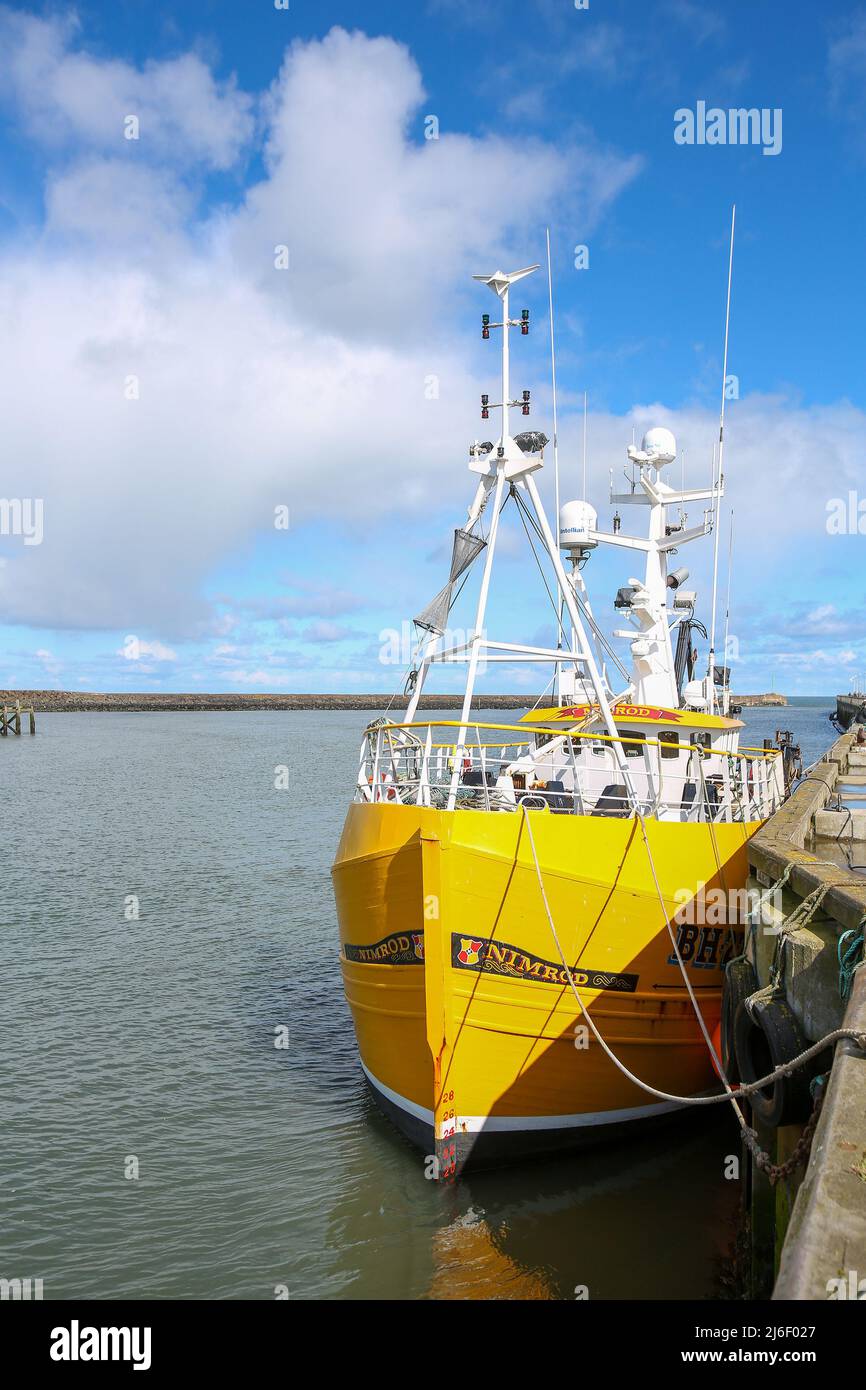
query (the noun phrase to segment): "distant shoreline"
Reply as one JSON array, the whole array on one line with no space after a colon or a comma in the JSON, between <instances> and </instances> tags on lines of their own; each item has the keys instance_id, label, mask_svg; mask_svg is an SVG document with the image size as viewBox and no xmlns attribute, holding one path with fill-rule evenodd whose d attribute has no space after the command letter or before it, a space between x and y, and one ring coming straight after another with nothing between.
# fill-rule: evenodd
<instances>
[{"instance_id":1,"label":"distant shoreline","mask_svg":"<svg viewBox=\"0 0 866 1390\"><path fill-rule=\"evenodd\" d=\"M213 694L199 693L100 693L41 690L0 691L0 703L14 704L17 699L41 712L173 712L347 710L380 711L390 706L399 708L405 697L392 694L237 694L230 692ZM515 709L529 707L535 696L524 693L519 695L480 695L473 698L472 709ZM461 709L463 696L443 695L421 696L419 708L428 710Z\"/></svg>"},{"instance_id":2,"label":"distant shoreline","mask_svg":"<svg viewBox=\"0 0 866 1390\"><path fill-rule=\"evenodd\" d=\"M209 712L336 710L380 711L390 707L399 707L404 697L391 694L316 694L154 693L71 692L46 690L0 691L0 704L13 705L18 700L43 712ZM478 695L473 698L472 709L522 709L534 704L534 696L524 693L507 695ZM763 695L732 696L732 702L745 707L785 707L788 703L786 696L771 693ZM422 695L419 706L423 710L453 710L462 708L462 695Z\"/></svg>"}]
</instances>

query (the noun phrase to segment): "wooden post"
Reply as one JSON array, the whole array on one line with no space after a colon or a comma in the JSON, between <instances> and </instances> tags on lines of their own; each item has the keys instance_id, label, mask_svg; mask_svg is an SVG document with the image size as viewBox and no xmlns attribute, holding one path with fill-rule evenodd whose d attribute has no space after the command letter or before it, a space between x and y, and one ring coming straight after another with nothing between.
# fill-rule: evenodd
<instances>
[{"instance_id":1,"label":"wooden post","mask_svg":"<svg viewBox=\"0 0 866 1390\"><path fill-rule=\"evenodd\" d=\"M0 707L0 737L7 737L10 732L20 736L22 732L22 717L27 715L29 722L29 731L31 735L35 735L36 731L35 708L31 705L22 706L21 699L16 699L14 706L5 704Z\"/></svg>"}]
</instances>

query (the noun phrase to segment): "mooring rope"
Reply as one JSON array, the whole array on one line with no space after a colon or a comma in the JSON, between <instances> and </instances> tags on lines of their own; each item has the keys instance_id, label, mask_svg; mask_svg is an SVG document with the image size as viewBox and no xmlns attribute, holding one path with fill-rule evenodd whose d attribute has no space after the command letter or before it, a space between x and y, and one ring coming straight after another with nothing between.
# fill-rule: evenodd
<instances>
[{"instance_id":1,"label":"mooring rope","mask_svg":"<svg viewBox=\"0 0 866 1390\"><path fill-rule=\"evenodd\" d=\"M864 933L862 923L860 928L848 930L840 937L837 948L837 957L840 969L839 974L839 988L840 996L844 1001L849 997L853 984L854 974L866 964L866 960L856 958L864 951ZM849 938L853 938L850 944L843 950L843 943Z\"/></svg>"},{"instance_id":2,"label":"mooring rope","mask_svg":"<svg viewBox=\"0 0 866 1390\"><path fill-rule=\"evenodd\" d=\"M726 1090L720 1095L684 1097L663 1091L638 1078L616 1055L602 1036L584 1003L565 956L550 909L528 812L523 805L523 814L545 912L566 976L581 1013L597 1042L610 1060L626 1078L646 1093L661 1100L688 1106L697 1106L731 1102L737 1117L746 1143L754 1153L757 1149L757 1135L748 1125L737 1101L769 1086L781 1077L789 1074L816 1056L828 1046L844 1039L854 1042L857 1047L866 1052L866 1032L843 1028L836 1030L766 1076L750 1084L742 1085L734 1092L713 1046L670 925L644 826L644 835L648 850L651 869L665 914L666 923L686 987L710 1053L717 1063L717 1071Z\"/></svg>"},{"instance_id":3,"label":"mooring rope","mask_svg":"<svg viewBox=\"0 0 866 1390\"><path fill-rule=\"evenodd\" d=\"M768 901L782 891L786 885L794 867L793 861L789 861L779 878L774 883L770 885L764 893L759 895L758 902L747 912L746 921L749 931L753 952L757 952L756 934L758 923L763 921L764 909ZM745 950L734 959L741 960L748 960Z\"/></svg>"}]
</instances>

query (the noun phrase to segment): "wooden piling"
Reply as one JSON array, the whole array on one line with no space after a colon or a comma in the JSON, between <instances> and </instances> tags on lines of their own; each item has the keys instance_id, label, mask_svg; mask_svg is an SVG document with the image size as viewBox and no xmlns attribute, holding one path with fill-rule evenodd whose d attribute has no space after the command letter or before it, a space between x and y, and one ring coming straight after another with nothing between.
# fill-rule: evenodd
<instances>
[{"instance_id":1,"label":"wooden piling","mask_svg":"<svg viewBox=\"0 0 866 1390\"><path fill-rule=\"evenodd\" d=\"M17 698L13 707L4 703L0 712L0 736L7 737L10 731L19 736L22 732L22 717L27 715L29 722L29 731L32 736L36 733L35 708L31 705L22 705L20 698Z\"/></svg>"}]
</instances>

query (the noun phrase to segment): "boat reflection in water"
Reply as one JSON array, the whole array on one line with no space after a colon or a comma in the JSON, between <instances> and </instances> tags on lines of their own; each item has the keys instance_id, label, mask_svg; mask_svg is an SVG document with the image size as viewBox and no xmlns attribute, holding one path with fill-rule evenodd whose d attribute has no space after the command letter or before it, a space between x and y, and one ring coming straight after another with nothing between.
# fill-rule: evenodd
<instances>
[{"instance_id":1,"label":"boat reflection in water","mask_svg":"<svg viewBox=\"0 0 866 1390\"><path fill-rule=\"evenodd\" d=\"M740 1185L730 1179L730 1156L740 1151L735 1125L726 1107L715 1108L699 1127L680 1115L646 1133L639 1145L609 1144L538 1163L514 1164L483 1171L467 1170L459 1183L447 1185L424 1179L425 1163L374 1109L371 1098L365 1135L353 1125L338 1150L340 1171L332 1176L336 1198L327 1223L328 1295L363 1299L514 1300L710 1298L723 1292L720 1280L736 1233Z\"/></svg>"}]
</instances>

